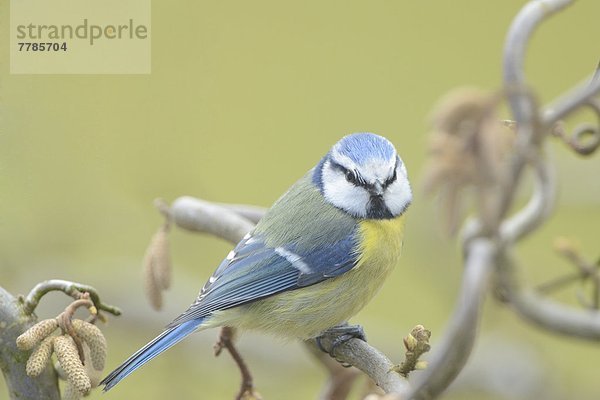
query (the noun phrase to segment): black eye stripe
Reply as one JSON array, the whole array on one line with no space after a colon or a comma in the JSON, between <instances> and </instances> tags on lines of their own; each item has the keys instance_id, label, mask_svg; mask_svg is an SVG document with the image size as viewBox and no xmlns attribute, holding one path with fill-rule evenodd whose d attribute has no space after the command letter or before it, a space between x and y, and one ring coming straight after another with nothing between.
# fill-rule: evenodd
<instances>
[{"instance_id":1,"label":"black eye stripe","mask_svg":"<svg viewBox=\"0 0 600 400\"><path fill-rule=\"evenodd\" d=\"M387 179L384 183L384 187L386 187L390 185L396 181L397 179L397 172L398 168L402 166L402 162L398 156L396 158L396 163L394 167L393 174L392 176Z\"/></svg>"},{"instance_id":2,"label":"black eye stripe","mask_svg":"<svg viewBox=\"0 0 600 400\"><path fill-rule=\"evenodd\" d=\"M330 166L334 169L338 170L344 173L345 174L348 169L344 167L340 164L332 160L330 160Z\"/></svg>"},{"instance_id":3,"label":"black eye stripe","mask_svg":"<svg viewBox=\"0 0 600 400\"><path fill-rule=\"evenodd\" d=\"M396 181L397 177L397 169L394 169L393 175L387 179L384 183L384 187L386 187L390 185Z\"/></svg>"},{"instance_id":4,"label":"black eye stripe","mask_svg":"<svg viewBox=\"0 0 600 400\"><path fill-rule=\"evenodd\" d=\"M338 163L330 159L330 164L332 168L341 171L345 176L347 181L357 186L364 186L366 183L362 177L354 170L350 170Z\"/></svg>"},{"instance_id":5,"label":"black eye stripe","mask_svg":"<svg viewBox=\"0 0 600 400\"><path fill-rule=\"evenodd\" d=\"M338 170L343 173L347 181L357 186L365 187L368 190L372 189L374 185L367 183L364 179L356 170L351 170L332 160L330 160L330 166L334 169ZM385 187L389 186L396 181L397 177L397 169L402 163L398 157L397 157L395 166L393 171L393 175L386 180L383 185Z\"/></svg>"}]
</instances>

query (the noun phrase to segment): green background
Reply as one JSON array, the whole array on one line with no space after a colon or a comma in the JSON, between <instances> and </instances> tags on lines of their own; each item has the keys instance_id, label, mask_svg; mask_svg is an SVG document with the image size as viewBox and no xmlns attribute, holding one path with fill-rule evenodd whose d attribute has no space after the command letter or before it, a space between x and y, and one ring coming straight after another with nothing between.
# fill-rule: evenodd
<instances>
[{"instance_id":1,"label":"green background","mask_svg":"<svg viewBox=\"0 0 600 400\"><path fill-rule=\"evenodd\" d=\"M433 347L442 334L457 298L462 268L458 246L442 233L438 203L421 195L430 113L438 98L453 88L468 85L492 90L501 86L501 55L506 29L524 1L409 1L209 2L177 1L152 3L152 71L151 75L23 76L8 74L8 1L0 1L1 54L0 213L0 284L13 293L26 293L38 280L62 278L95 285L106 302L120 306L125 313L102 327L109 342L108 371L161 331L162 327L187 306L231 245L218 240L176 230L171 236L175 272L173 288L166 294L164 311L154 312L143 297L140 263L149 239L162 220L151 204L156 196L171 200L185 194L216 201L269 205L346 133L369 130L390 138L408 166L415 194L407 225L404 256L379 296L353 320L365 326L370 342L400 362L403 336L418 322L433 330ZM597 399L600 389L597 345L548 334L519 320L510 310L491 299L487 302L476 355L447 399L558 398ZM573 269L552 252L552 241L558 234L577 238L586 257L597 257L600 208L599 157L583 161L552 139L550 152L556 163L560 189L557 212L537 234L518 247L528 267L525 276L531 284ZM217 331L198 333L140 370L104 397L96 390L91 399L232 398L238 387L238 373L228 356L213 358L212 347ZM542 26L532 42L525 69L542 102L548 101L590 73L597 64L600 2L583 0ZM315 399L325 375L298 343L281 343L259 334L247 334L238 342L255 375L256 386L266 399ZM57 315L68 302L64 296L52 294L37 311L41 319ZM567 290L557 297L575 305L575 290ZM518 392L529 383L543 392Z\"/></svg>"}]
</instances>

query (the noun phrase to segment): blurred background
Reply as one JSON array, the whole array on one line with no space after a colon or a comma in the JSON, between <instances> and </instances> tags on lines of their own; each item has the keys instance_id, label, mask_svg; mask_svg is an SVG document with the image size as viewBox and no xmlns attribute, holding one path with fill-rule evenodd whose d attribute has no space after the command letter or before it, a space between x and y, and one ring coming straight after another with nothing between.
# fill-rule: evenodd
<instances>
[{"instance_id":1,"label":"blurred background","mask_svg":"<svg viewBox=\"0 0 600 400\"><path fill-rule=\"evenodd\" d=\"M442 335L457 296L462 270L459 247L444 235L435 199L425 199L420 188L426 157L430 113L438 98L453 88L467 85L493 90L501 85L501 57L504 37L511 20L525 2L457 0L452 2L341 2L196 2L190 1L152 2L152 73L148 75L9 76L7 40L1 42L0 220L0 285L15 294L26 293L40 280L62 278L96 286L105 302L122 307L123 315L102 327L109 342L108 372L150 339L191 302L231 245L216 239L175 230L171 236L175 275L162 312L153 312L143 295L141 261L150 237L162 221L151 202L158 196L170 201L183 194L216 201L269 205L290 185L317 162L333 143L348 132L371 131L386 136L396 145L408 167L416 196L409 215L402 261L377 298L352 321L364 325L370 342L399 362L403 354L401 338L418 322L433 330L432 346ZM470 364L444 398L451 399L599 398L598 345L548 334L525 323L491 298L487 303L477 348ZM599 157L586 160L574 156L557 141L550 144L560 182L559 208L548 224L518 248L528 267L524 276L531 285L573 268L553 253L552 240L560 235L576 238L587 258L597 258L600 210ZM239 388L238 372L229 356L212 357L217 330L198 333L137 372L104 397L95 390L90 399L232 398ZM547 102L592 72L598 61L599 1L581 1L544 24L532 41L525 70L542 101ZM298 343L282 343L257 334L243 335L238 345L254 373L257 389L267 399L315 399L325 374ZM63 294L50 294L36 312L40 318L54 317L69 301ZM8 38L8 1L0 2L0 31ZM576 304L574 289L560 292L558 299Z\"/></svg>"}]
</instances>

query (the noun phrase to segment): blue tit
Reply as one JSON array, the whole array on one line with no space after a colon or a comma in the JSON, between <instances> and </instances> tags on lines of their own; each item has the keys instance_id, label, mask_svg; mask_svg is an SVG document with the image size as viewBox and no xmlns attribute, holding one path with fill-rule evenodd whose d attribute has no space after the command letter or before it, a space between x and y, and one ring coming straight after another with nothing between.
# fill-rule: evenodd
<instances>
[{"instance_id":1,"label":"blue tit","mask_svg":"<svg viewBox=\"0 0 600 400\"><path fill-rule=\"evenodd\" d=\"M333 146L320 162L290 188L269 210L258 224L227 256L202 288L197 298L186 311L170 323L163 332L129 358L102 381L105 392L137 369L193 332L221 326L258 330L283 337L305 339L316 337L322 332L347 320L360 310L372 299L397 262L402 246L405 212L413 199L406 168L392 144L386 138L370 133L356 133L344 137Z\"/></svg>"}]
</instances>

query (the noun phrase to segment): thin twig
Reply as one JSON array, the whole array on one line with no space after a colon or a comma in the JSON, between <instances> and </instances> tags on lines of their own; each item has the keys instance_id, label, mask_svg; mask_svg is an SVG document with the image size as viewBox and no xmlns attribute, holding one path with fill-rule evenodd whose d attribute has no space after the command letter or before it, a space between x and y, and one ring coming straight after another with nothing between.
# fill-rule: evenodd
<instances>
[{"instance_id":1,"label":"thin twig","mask_svg":"<svg viewBox=\"0 0 600 400\"><path fill-rule=\"evenodd\" d=\"M552 128L551 133L562 140L568 147L579 155L584 156L588 156L594 154L596 150L600 147L600 129L598 125L599 121L594 124L590 123L584 123L577 126L571 134L567 133L563 122L559 120ZM581 105L588 106L595 114L597 119L600 120L600 102L595 99L590 99Z\"/></svg>"},{"instance_id":2,"label":"thin twig","mask_svg":"<svg viewBox=\"0 0 600 400\"><path fill-rule=\"evenodd\" d=\"M250 370L235 346L234 341L234 329L230 327L223 327L220 332L218 340L214 347L215 356L219 356L224 348L229 352L239 369L242 377L242 381L239 393L236 397L236 400L241 400L246 398L249 396L254 399L260 399L260 396L254 391L253 380Z\"/></svg>"}]
</instances>

